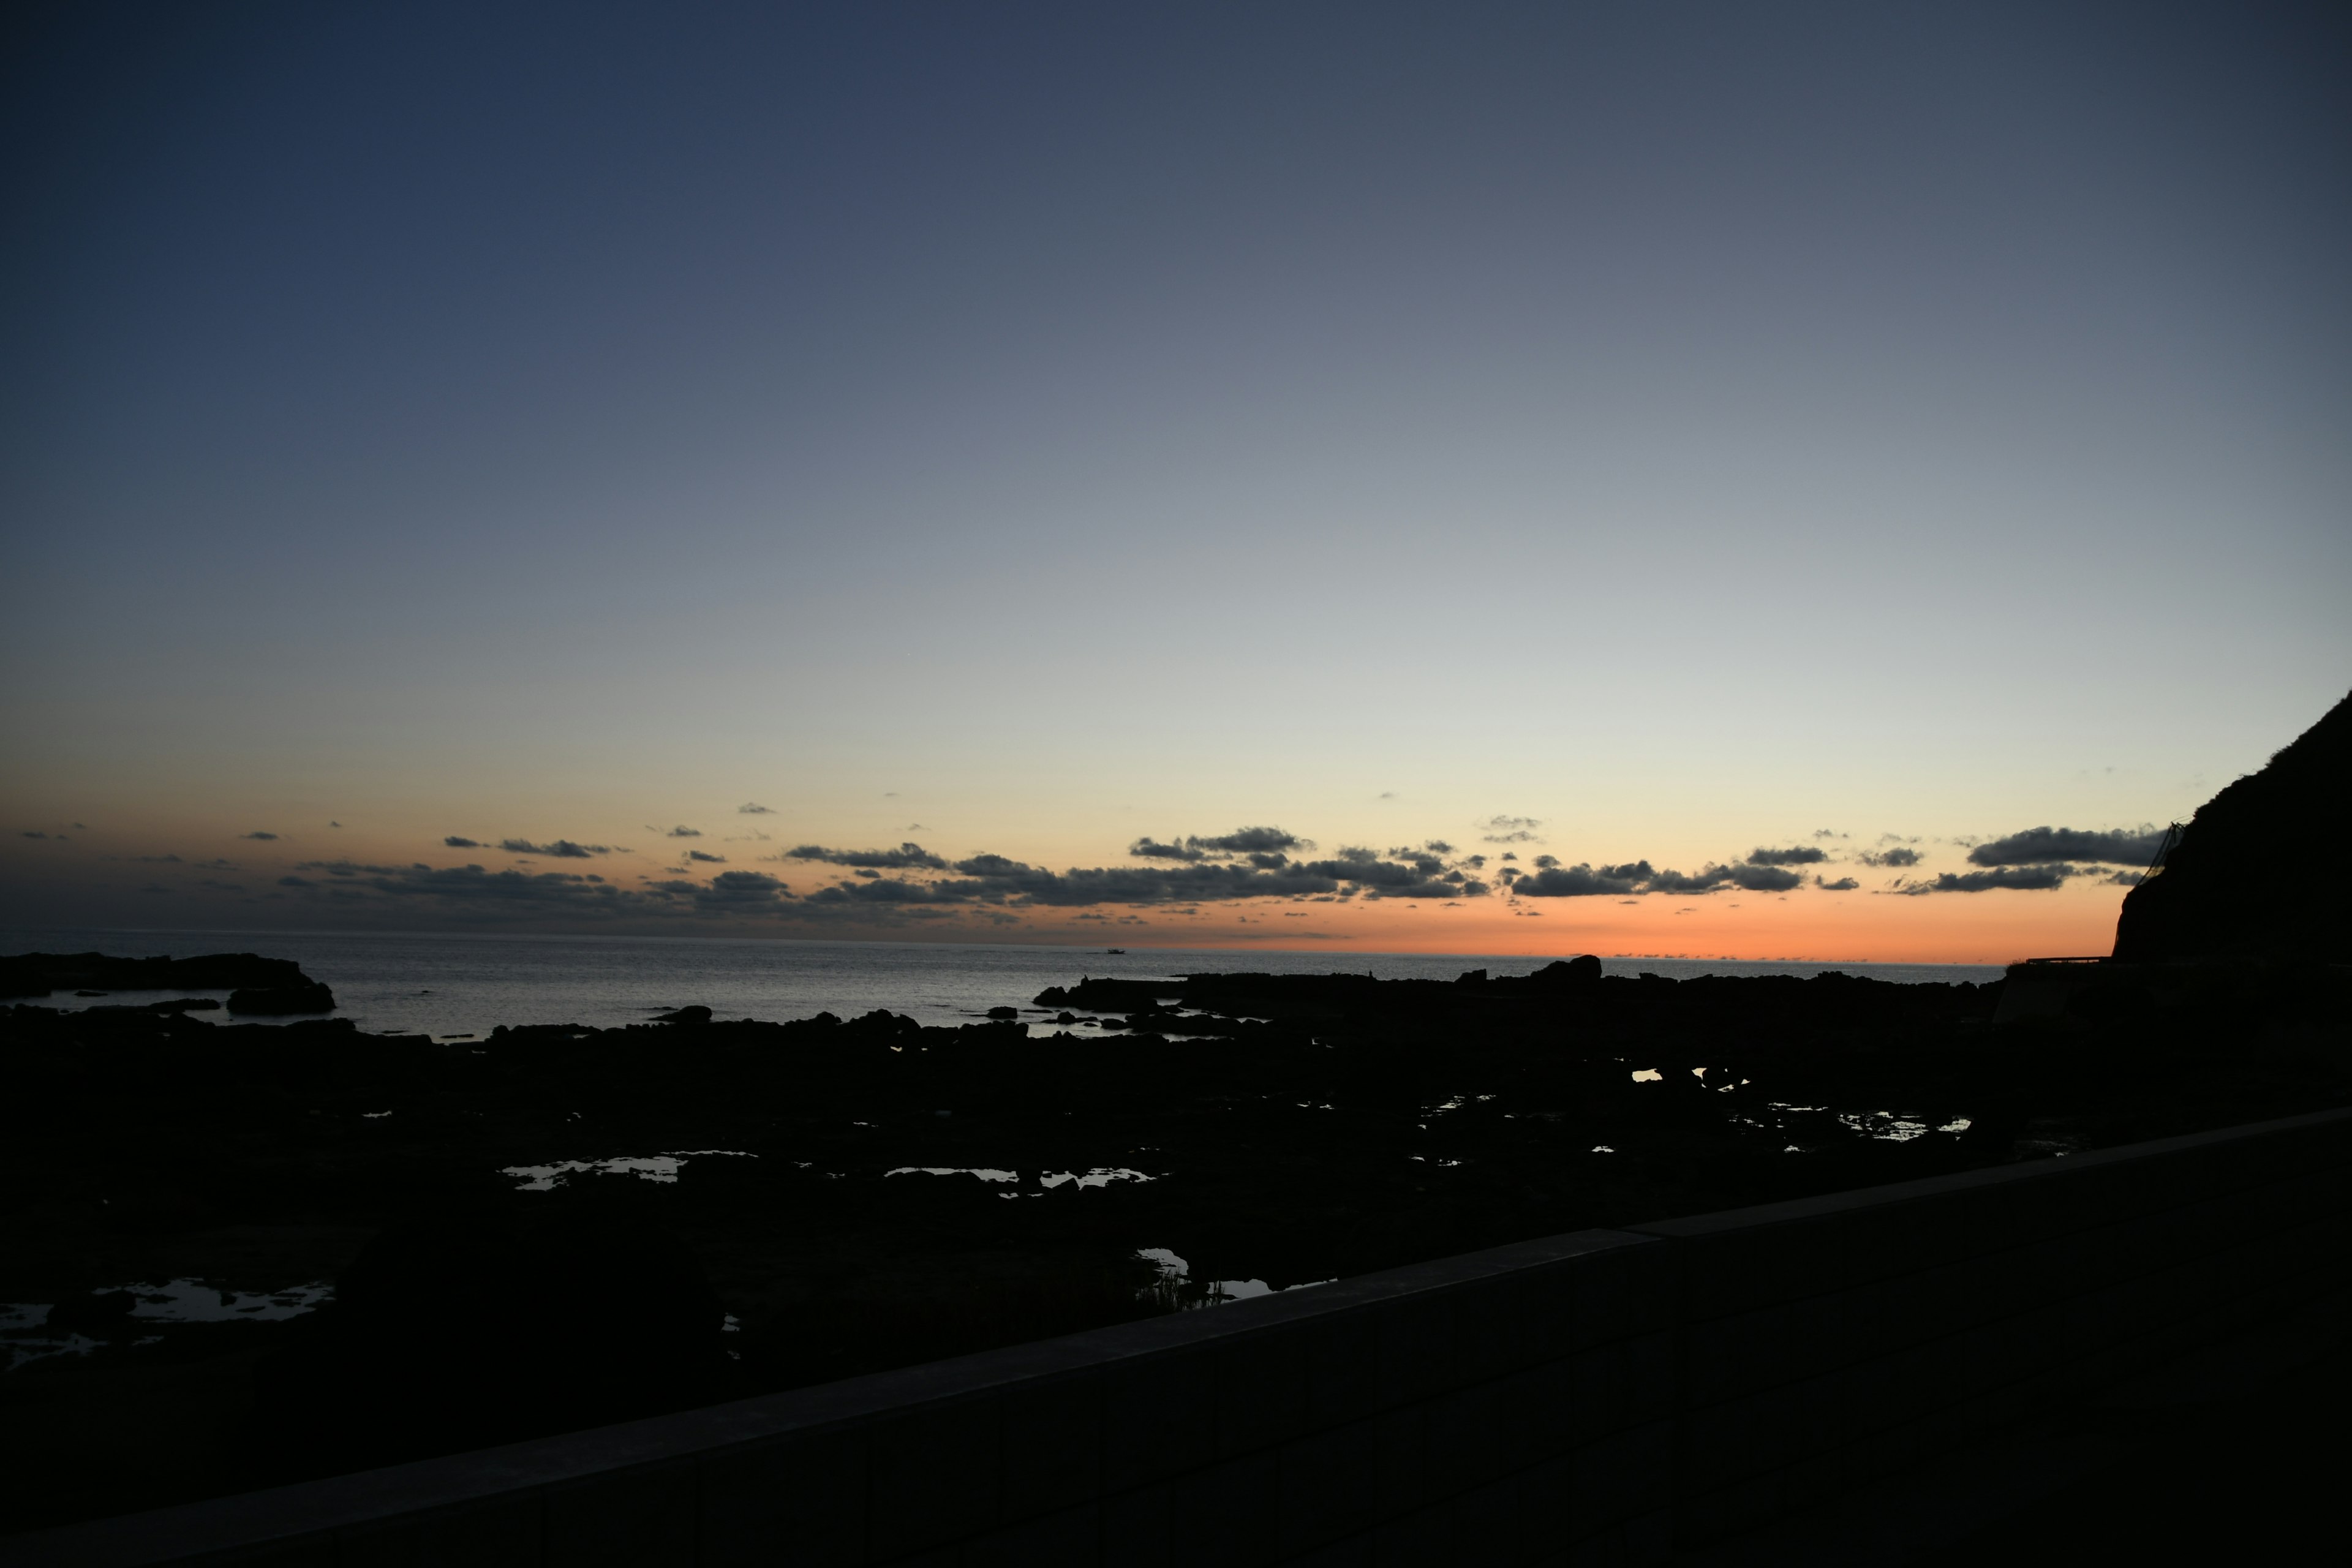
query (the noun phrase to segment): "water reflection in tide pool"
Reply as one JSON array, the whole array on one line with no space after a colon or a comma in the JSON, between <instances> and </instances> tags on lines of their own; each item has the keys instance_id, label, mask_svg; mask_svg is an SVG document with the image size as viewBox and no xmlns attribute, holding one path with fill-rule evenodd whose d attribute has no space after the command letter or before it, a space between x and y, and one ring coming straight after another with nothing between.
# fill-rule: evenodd
<instances>
[{"instance_id":1,"label":"water reflection in tide pool","mask_svg":"<svg viewBox=\"0 0 2352 1568\"><path fill-rule=\"evenodd\" d=\"M565 1184L570 1176L580 1173L630 1174L659 1184L675 1184L680 1165L688 1158L710 1156L757 1158L754 1154L738 1151L707 1150L676 1152L653 1156L620 1157L593 1161L565 1161L539 1165L522 1165L502 1168L500 1173L520 1179L517 1191L549 1191Z\"/></svg>"},{"instance_id":2,"label":"water reflection in tide pool","mask_svg":"<svg viewBox=\"0 0 2352 1568\"><path fill-rule=\"evenodd\" d=\"M312 1310L333 1294L331 1283L316 1281L269 1292L242 1292L222 1289L194 1279L177 1279L159 1283L141 1282L90 1291L89 1300L117 1302L116 1310L103 1316L112 1322L142 1327L177 1324L283 1321ZM52 1323L61 1305L80 1306L77 1301L66 1303L0 1303L0 1343L7 1347L9 1369L50 1356L88 1354L110 1342L80 1331L77 1325L108 1331L86 1312L71 1316L70 1324ZM130 1340L134 1346L155 1343L162 1336L146 1334ZM125 1295L132 1298L126 1311L118 1305Z\"/></svg>"},{"instance_id":3,"label":"water reflection in tide pool","mask_svg":"<svg viewBox=\"0 0 2352 1568\"><path fill-rule=\"evenodd\" d=\"M1166 1247L1138 1248L1136 1256L1156 1266L1161 1276L1150 1291L1170 1300L1180 1310L1196 1310L1232 1301L1328 1284L1332 1280L1309 1281L1285 1288L1272 1287L1260 1279L1208 1280L1192 1279L1188 1261Z\"/></svg>"}]
</instances>

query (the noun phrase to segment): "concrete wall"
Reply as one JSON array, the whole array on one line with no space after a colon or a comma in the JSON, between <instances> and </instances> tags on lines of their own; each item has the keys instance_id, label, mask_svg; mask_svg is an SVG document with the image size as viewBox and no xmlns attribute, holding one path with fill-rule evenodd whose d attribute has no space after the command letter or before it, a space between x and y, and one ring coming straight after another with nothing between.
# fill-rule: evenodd
<instances>
[{"instance_id":1,"label":"concrete wall","mask_svg":"<svg viewBox=\"0 0 2352 1568\"><path fill-rule=\"evenodd\" d=\"M1655 1562L1811 1505L2341 1282L2352 1212L2352 1110L1627 1230L1577 1233L1202 1311L677 1415L28 1536L0 1544L0 1563L119 1564L193 1560L307 1564L1175 1563L1364 1565L1439 1562Z\"/></svg>"}]
</instances>

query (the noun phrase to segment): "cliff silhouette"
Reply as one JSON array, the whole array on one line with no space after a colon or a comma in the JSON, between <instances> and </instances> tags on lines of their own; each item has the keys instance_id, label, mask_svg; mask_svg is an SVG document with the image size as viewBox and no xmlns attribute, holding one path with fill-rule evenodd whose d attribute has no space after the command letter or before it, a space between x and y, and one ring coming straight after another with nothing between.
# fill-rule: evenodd
<instances>
[{"instance_id":1,"label":"cliff silhouette","mask_svg":"<svg viewBox=\"0 0 2352 1568\"><path fill-rule=\"evenodd\" d=\"M2347 696L2303 735L2275 754L2265 767L2228 785L2196 812L2161 868L2127 894L2120 912L2114 958L2122 963L2161 963L2217 957L2257 957L2343 962L2352 946L2352 915L2331 864L2312 855L2310 834L2333 825L2352 795L2352 696Z\"/></svg>"}]
</instances>

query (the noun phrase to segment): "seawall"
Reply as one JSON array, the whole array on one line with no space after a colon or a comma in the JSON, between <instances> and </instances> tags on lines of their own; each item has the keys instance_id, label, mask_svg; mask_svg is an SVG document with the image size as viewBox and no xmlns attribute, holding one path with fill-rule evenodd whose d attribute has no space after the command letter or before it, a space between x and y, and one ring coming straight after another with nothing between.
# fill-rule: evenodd
<instances>
[{"instance_id":1,"label":"seawall","mask_svg":"<svg viewBox=\"0 0 2352 1568\"><path fill-rule=\"evenodd\" d=\"M1228 1565L1664 1561L1852 1491L2344 1284L2352 1231L2352 1110L1619 1230L1573 1233L1200 1311L639 1422L0 1541L0 1564L251 1563L283 1568L384 1563L725 1564L1172 1563L1211 1553Z\"/></svg>"}]
</instances>

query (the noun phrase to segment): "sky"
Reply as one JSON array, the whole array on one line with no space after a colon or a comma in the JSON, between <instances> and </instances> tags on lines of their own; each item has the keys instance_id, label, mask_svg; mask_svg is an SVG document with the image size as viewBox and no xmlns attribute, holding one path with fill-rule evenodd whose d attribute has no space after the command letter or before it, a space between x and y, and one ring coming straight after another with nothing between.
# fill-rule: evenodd
<instances>
[{"instance_id":1,"label":"sky","mask_svg":"<svg viewBox=\"0 0 2352 1568\"><path fill-rule=\"evenodd\" d=\"M0 260L0 922L188 929L485 929L1973 962L2103 950L2148 837L2284 746L2352 687L2351 25L2337 6L2272 5L571 5L58 6L11 23L0 89L12 191Z\"/></svg>"}]
</instances>

